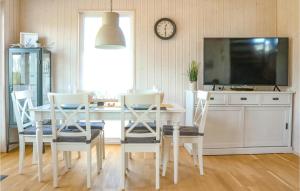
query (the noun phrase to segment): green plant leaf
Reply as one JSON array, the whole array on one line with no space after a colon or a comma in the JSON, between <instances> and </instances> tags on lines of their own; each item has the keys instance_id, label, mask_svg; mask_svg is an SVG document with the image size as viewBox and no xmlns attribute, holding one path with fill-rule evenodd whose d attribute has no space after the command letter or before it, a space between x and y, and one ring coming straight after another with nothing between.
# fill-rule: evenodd
<instances>
[{"instance_id":1,"label":"green plant leaf","mask_svg":"<svg viewBox=\"0 0 300 191\"><path fill-rule=\"evenodd\" d=\"M187 73L189 78L189 82L190 81L192 82L197 81L198 73L198 68L199 70L197 62L193 60L189 66Z\"/></svg>"}]
</instances>

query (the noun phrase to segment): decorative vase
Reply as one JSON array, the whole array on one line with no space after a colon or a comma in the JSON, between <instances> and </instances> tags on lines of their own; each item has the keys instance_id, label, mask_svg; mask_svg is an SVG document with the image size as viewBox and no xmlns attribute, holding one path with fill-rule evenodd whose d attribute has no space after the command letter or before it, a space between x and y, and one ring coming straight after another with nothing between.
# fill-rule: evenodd
<instances>
[{"instance_id":1,"label":"decorative vase","mask_svg":"<svg viewBox=\"0 0 300 191\"><path fill-rule=\"evenodd\" d=\"M193 81L189 83L189 89L193 91L196 91L197 89L197 82L195 81Z\"/></svg>"}]
</instances>

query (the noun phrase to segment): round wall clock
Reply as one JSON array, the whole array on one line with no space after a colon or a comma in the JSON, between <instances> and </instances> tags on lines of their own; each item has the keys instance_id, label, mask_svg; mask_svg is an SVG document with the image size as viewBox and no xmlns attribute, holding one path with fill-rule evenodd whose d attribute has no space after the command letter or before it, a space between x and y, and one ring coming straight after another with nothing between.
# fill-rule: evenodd
<instances>
[{"instance_id":1,"label":"round wall clock","mask_svg":"<svg viewBox=\"0 0 300 191\"><path fill-rule=\"evenodd\" d=\"M168 18L161 18L155 23L154 30L156 35L163 40L167 40L171 38L175 35L176 31L176 27L175 22Z\"/></svg>"}]
</instances>

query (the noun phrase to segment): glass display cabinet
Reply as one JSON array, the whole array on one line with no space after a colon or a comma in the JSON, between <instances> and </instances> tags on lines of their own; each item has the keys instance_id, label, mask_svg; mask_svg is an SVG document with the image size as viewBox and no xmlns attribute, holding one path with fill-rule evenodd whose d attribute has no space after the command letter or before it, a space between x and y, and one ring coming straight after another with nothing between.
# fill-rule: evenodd
<instances>
[{"instance_id":1,"label":"glass display cabinet","mask_svg":"<svg viewBox=\"0 0 300 191\"><path fill-rule=\"evenodd\" d=\"M6 107L8 111L7 120L8 125L7 135L8 145L14 143L9 141L9 133L11 128L17 128L16 121L14 115L13 107L11 97L11 92L13 91L30 90L32 94L32 101L34 106L39 106L48 103L47 93L51 91L51 52L43 48L9 48L9 57L7 71L7 90L8 88L6 99Z\"/></svg>"}]
</instances>

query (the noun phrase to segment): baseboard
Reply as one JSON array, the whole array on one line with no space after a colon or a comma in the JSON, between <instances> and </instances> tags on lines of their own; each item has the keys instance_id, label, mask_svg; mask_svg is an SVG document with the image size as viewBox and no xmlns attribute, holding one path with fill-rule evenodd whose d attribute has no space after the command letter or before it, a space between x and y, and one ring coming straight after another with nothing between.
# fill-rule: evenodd
<instances>
[{"instance_id":1,"label":"baseboard","mask_svg":"<svg viewBox=\"0 0 300 191\"><path fill-rule=\"evenodd\" d=\"M293 153L299 156L300 156L300 153L297 153L293 152L292 147L249 147L247 148L213 148L215 149L209 148L211 149L204 148L203 151L204 155L222 155L241 154L262 154L281 153ZM192 145L190 144L184 144L184 146L187 151L191 156L192 153Z\"/></svg>"},{"instance_id":2,"label":"baseboard","mask_svg":"<svg viewBox=\"0 0 300 191\"><path fill-rule=\"evenodd\" d=\"M293 151L293 155L294 154L300 157L300 153L296 151Z\"/></svg>"}]
</instances>

